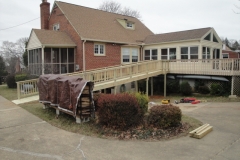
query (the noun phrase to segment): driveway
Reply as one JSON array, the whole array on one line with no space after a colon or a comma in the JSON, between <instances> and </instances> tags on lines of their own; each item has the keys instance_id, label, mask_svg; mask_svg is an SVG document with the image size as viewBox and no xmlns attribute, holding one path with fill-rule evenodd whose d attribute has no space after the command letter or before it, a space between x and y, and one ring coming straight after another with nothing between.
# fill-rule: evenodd
<instances>
[{"instance_id":1,"label":"driveway","mask_svg":"<svg viewBox=\"0 0 240 160\"><path fill-rule=\"evenodd\" d=\"M110 140L76 134L59 129L49 124L0 96L0 160L14 160L18 159L31 160L46 160L50 159L63 160L127 160L159 160L172 159L185 160L192 159L205 160L209 159L220 160L239 160L240 154L240 102L222 103L207 103L196 106L187 105L181 105L180 107L183 111L183 113L196 118L200 120L204 123L210 123L213 127L213 131L200 140L188 137L189 136L171 140L155 142L133 141L126 141Z\"/></svg>"}]
</instances>

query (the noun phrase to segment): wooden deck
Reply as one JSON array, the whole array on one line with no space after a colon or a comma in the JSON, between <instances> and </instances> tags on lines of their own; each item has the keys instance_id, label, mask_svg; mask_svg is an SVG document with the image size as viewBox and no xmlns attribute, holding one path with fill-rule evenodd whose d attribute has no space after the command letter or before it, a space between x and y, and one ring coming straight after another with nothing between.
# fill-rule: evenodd
<instances>
[{"instance_id":1,"label":"wooden deck","mask_svg":"<svg viewBox=\"0 0 240 160\"><path fill-rule=\"evenodd\" d=\"M165 61L159 60L149 61L145 61L134 63L128 64L95 69L93 70L88 70L84 72L75 72L67 75L72 76L79 76L87 80L94 82L94 91L121 85L122 84L128 83L139 80L163 74L169 74L167 73L178 74L192 74L205 75L228 76L240 76L240 59L234 59L202 60L183 60ZM32 80L17 82L18 99L36 94L38 94L37 79Z\"/></svg>"}]
</instances>

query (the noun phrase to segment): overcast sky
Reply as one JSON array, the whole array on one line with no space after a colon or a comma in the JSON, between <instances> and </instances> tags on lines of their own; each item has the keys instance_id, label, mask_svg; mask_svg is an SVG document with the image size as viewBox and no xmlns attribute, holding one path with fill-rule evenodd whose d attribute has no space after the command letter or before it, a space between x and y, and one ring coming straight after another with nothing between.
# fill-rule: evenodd
<instances>
[{"instance_id":1,"label":"overcast sky","mask_svg":"<svg viewBox=\"0 0 240 160\"><path fill-rule=\"evenodd\" d=\"M240 0L146 0L142 1L136 0L114 0L116 2L118 2L123 6L129 7L140 12L142 18L141 19L146 26L155 33L163 33L208 27L213 27L220 37L226 37L229 39L233 39L240 40L240 14L235 14L233 10L236 12L240 12L234 5L240 6ZM40 8L39 6L42 0L0 0L0 46L3 41L10 41L15 42L20 38L25 37L29 37L32 28L40 28L40 19L35 19L40 17ZM92 8L97 8L104 0L62 0L62 1ZM51 9L55 0L48 0L51 4ZM31 20L33 21L22 25L21 24ZM17 25L21 25L17 27L9 28Z\"/></svg>"}]
</instances>

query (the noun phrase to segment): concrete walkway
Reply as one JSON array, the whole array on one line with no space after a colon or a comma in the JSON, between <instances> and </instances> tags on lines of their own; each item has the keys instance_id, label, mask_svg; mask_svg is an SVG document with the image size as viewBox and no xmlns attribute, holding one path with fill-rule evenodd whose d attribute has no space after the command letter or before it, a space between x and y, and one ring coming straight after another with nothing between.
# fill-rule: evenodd
<instances>
[{"instance_id":1,"label":"concrete walkway","mask_svg":"<svg viewBox=\"0 0 240 160\"><path fill-rule=\"evenodd\" d=\"M35 96L28 97L20 99L15 100L11 101L17 105L30 102L39 100L39 95L35 95Z\"/></svg>"},{"instance_id":2,"label":"concrete walkway","mask_svg":"<svg viewBox=\"0 0 240 160\"><path fill-rule=\"evenodd\" d=\"M205 160L209 159L218 160L239 160L240 154L240 102L224 103L207 103L194 109L190 106L180 106L184 113L197 118L205 123L209 123L214 127L213 131L202 139L198 140L187 136L171 140L155 142L133 141L126 141L110 140L76 134L65 131L52 126L44 121L33 115L11 102L0 96L0 160L14 160L18 159L31 160L47 160L51 159L62 160L166 160L170 159L187 160Z\"/></svg>"}]
</instances>

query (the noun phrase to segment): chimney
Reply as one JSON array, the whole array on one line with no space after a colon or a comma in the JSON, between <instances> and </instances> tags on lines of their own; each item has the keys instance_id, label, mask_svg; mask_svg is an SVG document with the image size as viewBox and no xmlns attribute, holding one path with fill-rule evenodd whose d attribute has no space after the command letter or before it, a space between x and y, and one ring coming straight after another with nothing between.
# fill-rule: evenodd
<instances>
[{"instance_id":1,"label":"chimney","mask_svg":"<svg viewBox=\"0 0 240 160\"><path fill-rule=\"evenodd\" d=\"M42 3L40 5L40 12L41 18L40 16L41 25L41 29L49 29L49 21L48 21L50 14L50 3L46 1L48 0L42 0Z\"/></svg>"}]
</instances>

